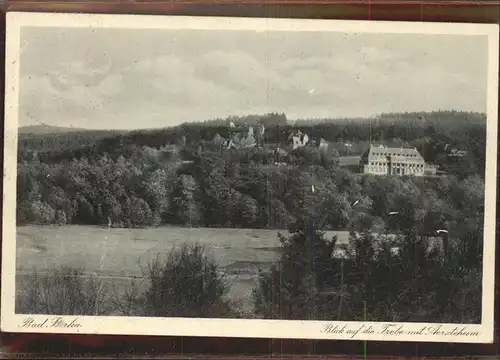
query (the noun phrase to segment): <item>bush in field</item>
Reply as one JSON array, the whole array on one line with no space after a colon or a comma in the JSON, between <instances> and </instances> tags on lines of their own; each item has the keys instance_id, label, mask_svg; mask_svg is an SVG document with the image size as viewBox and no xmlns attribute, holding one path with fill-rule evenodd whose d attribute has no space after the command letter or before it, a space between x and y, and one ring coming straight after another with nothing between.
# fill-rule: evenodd
<instances>
[{"instance_id":1,"label":"bush in field","mask_svg":"<svg viewBox=\"0 0 500 360\"><path fill-rule=\"evenodd\" d=\"M143 296L146 315L162 317L229 317L234 316L229 304L224 298L228 293L229 287L220 272L216 263L208 258L205 249L198 244L190 245L184 244L179 249L174 249L164 258L158 257L149 263L146 274L149 281L149 285Z\"/></svg>"},{"instance_id":2,"label":"bush in field","mask_svg":"<svg viewBox=\"0 0 500 360\"><path fill-rule=\"evenodd\" d=\"M107 288L100 280L93 276L87 277L82 270L68 267L63 267L59 269L50 270L46 273L40 273L35 271L21 280L21 285L16 298L16 313L22 313L56 315L102 315L106 313L105 303L107 296Z\"/></svg>"},{"instance_id":3,"label":"bush in field","mask_svg":"<svg viewBox=\"0 0 500 360\"><path fill-rule=\"evenodd\" d=\"M158 220L156 219L147 202L141 198L131 197L126 211L126 222L127 227L136 228L146 227L150 226L154 226L158 224Z\"/></svg>"}]
</instances>

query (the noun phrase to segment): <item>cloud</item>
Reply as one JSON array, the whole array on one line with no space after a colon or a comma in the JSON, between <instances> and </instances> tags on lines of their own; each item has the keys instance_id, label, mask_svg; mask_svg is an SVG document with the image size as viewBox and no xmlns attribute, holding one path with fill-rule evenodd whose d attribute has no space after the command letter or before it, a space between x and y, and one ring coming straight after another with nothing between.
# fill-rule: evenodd
<instances>
[{"instance_id":1,"label":"cloud","mask_svg":"<svg viewBox=\"0 0 500 360\"><path fill-rule=\"evenodd\" d=\"M122 83L121 75L116 74L97 76L91 72L84 76L77 73L61 71L58 77L56 73L49 73L45 75L22 76L20 83L20 93L19 104L21 120L25 122L33 121L37 122L70 121L74 118L86 118L90 120L100 113L108 110L109 104L113 102L113 97L119 93Z\"/></svg>"},{"instance_id":2,"label":"cloud","mask_svg":"<svg viewBox=\"0 0 500 360\"><path fill-rule=\"evenodd\" d=\"M243 113L286 112L289 117L362 116L388 111L402 111L448 109L484 111L486 94L485 54L478 50L487 48L470 38L407 38L381 35L377 38L357 36L348 42L321 35L304 37L304 42L299 34L283 38L253 33L231 34L231 41L222 41L206 32L200 35L177 32L173 38L177 41L154 42L145 33L140 36L130 32L127 37L137 37L129 44L115 34L100 37L104 39L101 45L83 49L77 47L69 35L54 42L41 37L31 43L23 54L20 105L21 124L43 121L54 124L86 124L90 127L139 127L166 126L185 121L192 121ZM38 50L45 42L51 43L51 60ZM71 43L72 51L56 52ZM118 39L121 45L114 46L112 39ZM41 58L35 60L34 54L41 54ZM79 33L80 41L85 38L83 33Z\"/></svg>"}]
</instances>

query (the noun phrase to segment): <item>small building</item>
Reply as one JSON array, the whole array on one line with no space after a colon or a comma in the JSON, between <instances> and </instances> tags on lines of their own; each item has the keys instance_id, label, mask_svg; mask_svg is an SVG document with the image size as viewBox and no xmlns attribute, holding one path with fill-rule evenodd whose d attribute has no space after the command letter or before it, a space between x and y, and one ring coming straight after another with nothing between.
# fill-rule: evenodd
<instances>
[{"instance_id":1,"label":"small building","mask_svg":"<svg viewBox=\"0 0 500 360\"><path fill-rule=\"evenodd\" d=\"M239 146L242 148L248 148L253 147L257 145L256 142L254 128L251 126L249 126L246 136L242 134L239 140Z\"/></svg>"},{"instance_id":2,"label":"small building","mask_svg":"<svg viewBox=\"0 0 500 360\"><path fill-rule=\"evenodd\" d=\"M289 135L288 140L292 149L293 150L294 150L300 147L306 146L309 142L309 138L307 134L303 133L299 130L298 131Z\"/></svg>"},{"instance_id":3,"label":"small building","mask_svg":"<svg viewBox=\"0 0 500 360\"><path fill-rule=\"evenodd\" d=\"M360 163L361 171L364 173L380 175L391 175L402 176L406 175L423 176L427 174L436 174L436 167L426 164L424 159L416 148L407 148L403 147L397 148L391 147L387 147L383 145L373 145L361 156Z\"/></svg>"}]
</instances>

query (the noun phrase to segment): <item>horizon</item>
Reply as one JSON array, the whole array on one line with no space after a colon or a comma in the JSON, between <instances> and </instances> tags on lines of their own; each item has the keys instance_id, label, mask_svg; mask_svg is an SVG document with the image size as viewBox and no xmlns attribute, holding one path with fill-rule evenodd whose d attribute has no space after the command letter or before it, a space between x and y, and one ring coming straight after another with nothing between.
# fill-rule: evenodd
<instances>
[{"instance_id":1,"label":"horizon","mask_svg":"<svg viewBox=\"0 0 500 360\"><path fill-rule=\"evenodd\" d=\"M219 121L230 121L230 117L243 118L247 116L265 116L271 113L253 114L249 113L244 115L230 115L225 118L214 118L190 122L186 121L178 124L168 126L148 127L126 128L109 128L99 127L99 128L75 126L54 125L43 123L35 123L27 125L18 124L18 129L23 129L33 127L47 127L65 129L69 129L73 128L77 130L94 131L114 131L123 132L142 131L140 130L149 131L167 129L181 126L207 123ZM308 122L319 123L331 120L332 122L341 121L349 121L356 120L361 121L370 119L375 120L379 117L397 114L418 114L423 115L435 113L453 112L462 113L474 114L486 116L486 112L482 112L448 109L441 109L437 110L402 112L391 112L381 113L363 117L340 117L336 118L328 117L317 117L293 119L287 118L287 122L291 125L297 122Z\"/></svg>"}]
</instances>

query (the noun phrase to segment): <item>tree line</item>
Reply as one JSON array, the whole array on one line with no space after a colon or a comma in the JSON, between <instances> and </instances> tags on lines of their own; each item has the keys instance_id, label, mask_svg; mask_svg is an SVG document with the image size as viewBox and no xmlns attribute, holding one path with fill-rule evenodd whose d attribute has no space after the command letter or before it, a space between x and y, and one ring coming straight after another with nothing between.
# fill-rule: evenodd
<instances>
[{"instance_id":1,"label":"tree line","mask_svg":"<svg viewBox=\"0 0 500 360\"><path fill-rule=\"evenodd\" d=\"M449 171L461 176L473 173L483 173L486 148L486 119L484 114L447 111L426 113L385 114L373 119L324 119L320 121L308 122L300 121L288 122L285 114L273 114L232 117L191 124L185 124L165 129L140 130L127 132L113 132L97 131L43 134L20 134L18 159L30 161L35 153L41 162L57 162L83 158L95 159L105 153L114 158L122 154L127 148L148 146L157 149L166 146L190 147L192 148L209 146L217 135L228 138L231 132L231 123L238 128L250 126L265 125L262 143L272 146L287 144L289 134L299 129L318 143L322 139L329 142L343 155L342 144L350 143L351 155L360 155L370 143L382 143L389 142L403 146L415 146L428 162L437 164ZM468 154L464 159L451 159L444 148L454 148L467 150ZM472 169L467 173L467 167Z\"/></svg>"},{"instance_id":2,"label":"tree line","mask_svg":"<svg viewBox=\"0 0 500 360\"><path fill-rule=\"evenodd\" d=\"M114 158L105 153L94 159L83 158L54 163L31 160L18 162L17 195L17 220L19 224L65 224L108 225L119 227L141 227L165 225L213 227L284 228L304 214L310 214L322 228L331 230L348 229L355 218L367 214L374 218L378 224L396 228L406 221L422 225L426 232L430 232L444 226L454 229L464 224L462 220L482 211L484 179L475 173L464 178L450 175L438 177L384 177L358 174L338 166L336 158L322 159L316 152L297 152L292 163L283 165L272 162L262 162L258 151L192 151L184 155L191 160L183 160L181 156L148 147L135 147ZM390 212L398 212L398 218L391 216Z\"/></svg>"}]
</instances>

